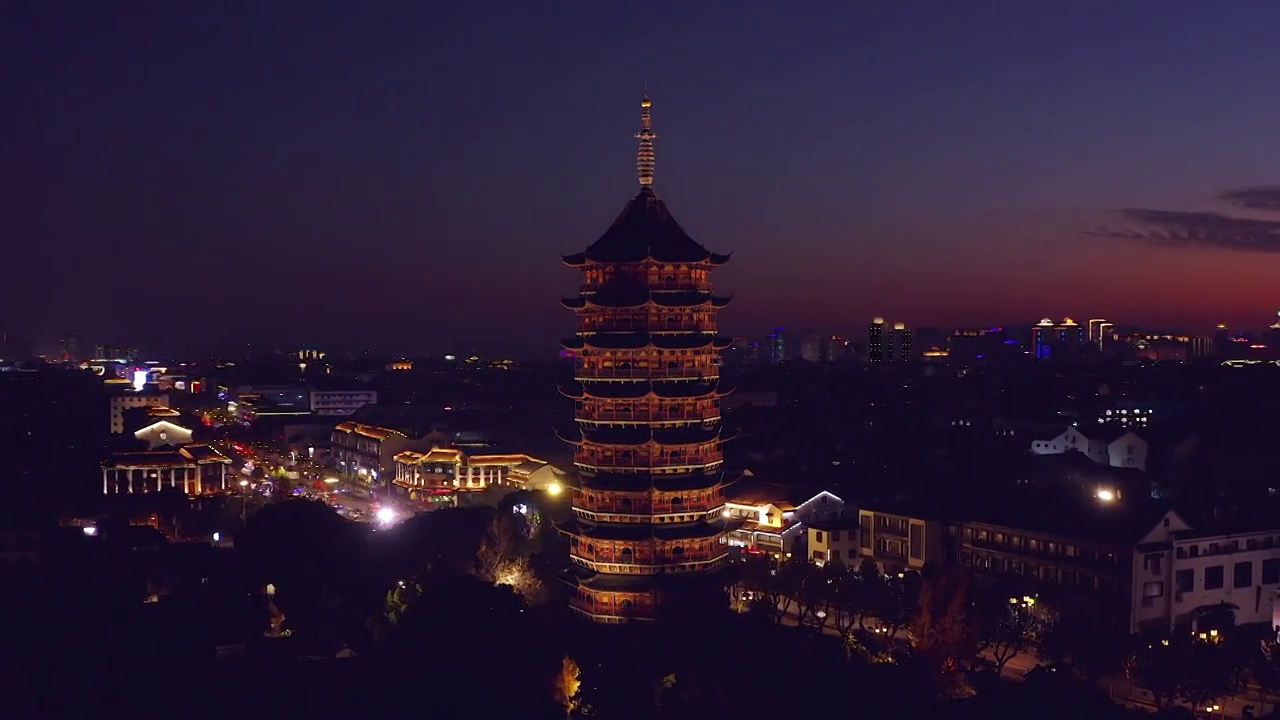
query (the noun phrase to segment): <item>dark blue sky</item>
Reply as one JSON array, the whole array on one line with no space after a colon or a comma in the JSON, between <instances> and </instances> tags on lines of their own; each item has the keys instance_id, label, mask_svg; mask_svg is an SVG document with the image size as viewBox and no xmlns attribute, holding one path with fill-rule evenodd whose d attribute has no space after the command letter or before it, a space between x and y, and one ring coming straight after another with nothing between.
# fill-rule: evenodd
<instances>
[{"instance_id":1,"label":"dark blue sky","mask_svg":"<svg viewBox=\"0 0 1280 720\"><path fill-rule=\"evenodd\" d=\"M6 131L0 134L5 199L0 225L10 269L3 292L6 325L39 339L75 333L96 340L177 346L238 340L370 344L421 351L501 338L546 346L572 327L557 298L572 293L576 275L557 260L595 240L635 190L634 153L640 93L647 82L655 103L658 189L689 232L713 250L735 252L719 283L738 298L723 319L729 332L755 334L775 325L857 334L871 315L940 326L1097 315L1150 325L1267 324L1279 303L1278 261L1280 181L1280 54L1274 49L1280 3L1143 2L1021 2L784 3L264 3L98 3L30 3L0 15ZM1255 193L1223 199L1223 192L1259 186Z\"/></svg>"}]
</instances>

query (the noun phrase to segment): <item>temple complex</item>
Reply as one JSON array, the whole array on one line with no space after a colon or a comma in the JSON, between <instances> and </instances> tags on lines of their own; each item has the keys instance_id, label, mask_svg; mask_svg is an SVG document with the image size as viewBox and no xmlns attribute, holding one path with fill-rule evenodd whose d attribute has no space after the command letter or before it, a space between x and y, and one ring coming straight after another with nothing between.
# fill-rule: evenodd
<instances>
[{"instance_id":1,"label":"temple complex","mask_svg":"<svg viewBox=\"0 0 1280 720\"><path fill-rule=\"evenodd\" d=\"M711 271L729 258L710 252L687 235L653 189L654 157L650 99L644 96L637 167L640 189L601 238L582 252L564 258L564 263L582 272L581 294L562 303L576 314L576 336L561 343L575 358L575 382L561 392L575 400L576 430L560 435L575 447L574 520L561 528L568 536L574 565L572 608L597 622L613 623L653 619L702 602L725 603L719 575L727 556L720 398L729 393L720 383L720 353L732 340L717 336L716 314L729 300L711 293Z\"/></svg>"}]
</instances>

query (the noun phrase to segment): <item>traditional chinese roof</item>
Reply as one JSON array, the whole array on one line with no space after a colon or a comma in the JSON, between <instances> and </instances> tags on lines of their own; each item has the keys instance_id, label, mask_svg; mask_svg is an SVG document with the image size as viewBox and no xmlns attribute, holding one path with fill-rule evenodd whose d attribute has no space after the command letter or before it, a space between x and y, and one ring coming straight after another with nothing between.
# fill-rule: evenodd
<instances>
[{"instance_id":1,"label":"traditional chinese roof","mask_svg":"<svg viewBox=\"0 0 1280 720\"><path fill-rule=\"evenodd\" d=\"M364 424L351 421L345 421L336 425L335 430L340 432L357 434L377 440L384 440L393 436L402 436L403 434L398 431L393 429Z\"/></svg>"},{"instance_id":2,"label":"traditional chinese roof","mask_svg":"<svg viewBox=\"0 0 1280 720\"><path fill-rule=\"evenodd\" d=\"M576 383L560 387L560 392L567 397L578 399L589 397L608 399L637 399L651 396L668 399L692 399L712 396L723 397L731 393L733 388L725 384L701 381L647 381L642 380L631 382L585 383Z\"/></svg>"},{"instance_id":3,"label":"traditional chinese roof","mask_svg":"<svg viewBox=\"0 0 1280 720\"><path fill-rule=\"evenodd\" d=\"M648 186L644 186L628 203L618 217L599 239L583 252L564 257L565 264L576 267L591 263L628 263L649 260L674 263L706 263L718 265L728 261L728 255L713 254L690 237L677 222L658 195Z\"/></svg>"},{"instance_id":4,"label":"traditional chinese roof","mask_svg":"<svg viewBox=\"0 0 1280 720\"><path fill-rule=\"evenodd\" d=\"M210 445L202 444L188 444L180 449L178 452L194 461L198 464L219 463L223 463L227 464L231 463L231 459L216 448Z\"/></svg>"},{"instance_id":5,"label":"traditional chinese roof","mask_svg":"<svg viewBox=\"0 0 1280 720\"><path fill-rule=\"evenodd\" d=\"M648 305L667 308L693 308L708 304L715 308L723 308L731 302L731 297L723 296L715 296L710 293L696 292L651 290L641 287L616 287L609 287L573 298L562 299L562 305L570 309L581 309L589 306L609 308L636 308Z\"/></svg>"},{"instance_id":6,"label":"traditional chinese roof","mask_svg":"<svg viewBox=\"0 0 1280 720\"><path fill-rule=\"evenodd\" d=\"M560 342L563 348L574 350L590 347L601 349L640 349L648 347L659 349L696 349L713 346L717 349L725 349L734 343L733 338L717 336L713 334L699 333L685 333L669 335L638 333L620 333L592 334L581 337L566 338Z\"/></svg>"}]
</instances>

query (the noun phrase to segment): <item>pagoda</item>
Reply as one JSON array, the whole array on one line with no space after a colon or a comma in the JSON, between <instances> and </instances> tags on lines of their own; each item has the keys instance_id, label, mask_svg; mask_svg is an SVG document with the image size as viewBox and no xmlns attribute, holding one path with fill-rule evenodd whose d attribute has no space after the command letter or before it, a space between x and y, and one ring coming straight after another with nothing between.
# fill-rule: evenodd
<instances>
[{"instance_id":1,"label":"pagoda","mask_svg":"<svg viewBox=\"0 0 1280 720\"><path fill-rule=\"evenodd\" d=\"M571 607L596 622L610 623L650 620L704 603L726 603L718 574L726 563L723 456L720 399L729 393L720 383L720 354L733 340L717 336L717 313L729 300L711 293L711 271L730 258L710 252L687 235L653 189L654 161L651 104L647 94L642 101L637 164L640 188L606 232L583 252L562 258L565 264L583 272L579 296L561 302L576 314L576 336L561 343L574 357L574 383L561 392L575 400L576 429L560 436L574 446L573 520L561 528L568 536L573 570Z\"/></svg>"}]
</instances>

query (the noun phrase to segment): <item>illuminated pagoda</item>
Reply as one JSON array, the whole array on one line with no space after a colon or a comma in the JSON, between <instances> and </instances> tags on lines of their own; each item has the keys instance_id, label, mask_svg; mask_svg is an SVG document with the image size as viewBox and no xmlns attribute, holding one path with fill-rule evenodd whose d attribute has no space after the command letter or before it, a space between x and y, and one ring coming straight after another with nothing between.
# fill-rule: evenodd
<instances>
[{"instance_id":1,"label":"illuminated pagoda","mask_svg":"<svg viewBox=\"0 0 1280 720\"><path fill-rule=\"evenodd\" d=\"M572 608L597 622L613 623L652 619L703 603L725 603L718 575L726 560L723 462L720 399L730 392L720 384L720 354L733 340L717 336L716 313L729 299L712 295L710 272L730 258L710 252L687 235L652 188L654 165L651 101L644 96L637 162L640 190L604 234L584 251L562 259L583 273L580 295L562 302L576 313L576 336L561 343L575 358L575 382L561 391L575 400L576 430L560 436L575 447L574 520L560 528L569 536L571 558L574 564Z\"/></svg>"}]
</instances>

